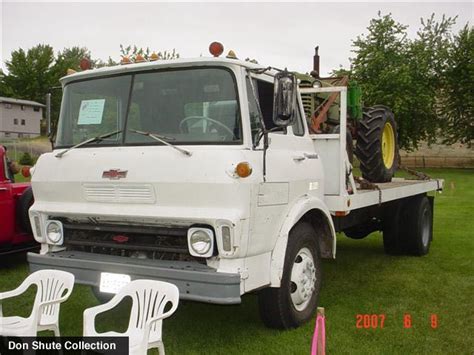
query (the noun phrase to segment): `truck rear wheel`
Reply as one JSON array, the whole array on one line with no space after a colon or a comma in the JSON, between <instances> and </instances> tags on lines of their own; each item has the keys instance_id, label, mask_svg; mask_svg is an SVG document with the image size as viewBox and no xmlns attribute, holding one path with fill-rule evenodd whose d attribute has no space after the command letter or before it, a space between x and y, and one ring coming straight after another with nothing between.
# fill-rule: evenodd
<instances>
[{"instance_id":1,"label":"truck rear wheel","mask_svg":"<svg viewBox=\"0 0 474 355\"><path fill-rule=\"evenodd\" d=\"M360 162L360 169L364 178L372 182L390 182L398 167L398 158L399 154L398 150L397 133L396 123L392 111L385 106L377 105L367 109L358 125L358 133L356 150L356 154Z\"/></svg>"},{"instance_id":2,"label":"truck rear wheel","mask_svg":"<svg viewBox=\"0 0 474 355\"><path fill-rule=\"evenodd\" d=\"M383 226L383 238L385 253L392 255L406 254L422 256L428 253L432 238L433 224L433 213L432 204L426 195L420 195L407 198L389 205L385 208Z\"/></svg>"},{"instance_id":3,"label":"truck rear wheel","mask_svg":"<svg viewBox=\"0 0 474 355\"><path fill-rule=\"evenodd\" d=\"M285 258L284 267L280 288L267 288L261 291L258 298L261 317L265 325L271 328L286 329L297 327L311 319L316 311L321 285L322 278L320 254L315 232L311 225L303 222L296 225L290 232Z\"/></svg>"},{"instance_id":4,"label":"truck rear wheel","mask_svg":"<svg viewBox=\"0 0 474 355\"><path fill-rule=\"evenodd\" d=\"M406 253L419 256L426 255L429 251L430 245L432 240L433 226L433 214L432 205L426 195L421 195L409 199L405 205L403 222L404 220L404 244Z\"/></svg>"},{"instance_id":5,"label":"truck rear wheel","mask_svg":"<svg viewBox=\"0 0 474 355\"><path fill-rule=\"evenodd\" d=\"M403 202L398 201L389 203L385 207L384 211L383 224L383 244L385 253L391 255L398 255L402 254L404 249L403 246L404 243L403 238L403 234L401 214Z\"/></svg>"}]
</instances>

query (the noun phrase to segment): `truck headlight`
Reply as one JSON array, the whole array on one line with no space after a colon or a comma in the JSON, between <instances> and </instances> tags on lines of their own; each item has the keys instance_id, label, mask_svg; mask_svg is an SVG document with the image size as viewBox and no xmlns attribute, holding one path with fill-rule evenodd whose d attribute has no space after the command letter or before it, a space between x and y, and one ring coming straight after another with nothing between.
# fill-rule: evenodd
<instances>
[{"instance_id":1,"label":"truck headlight","mask_svg":"<svg viewBox=\"0 0 474 355\"><path fill-rule=\"evenodd\" d=\"M61 222L59 221L51 220L47 222L46 229L46 234L48 241L49 241L53 244L62 244L63 234L63 227Z\"/></svg>"},{"instance_id":2,"label":"truck headlight","mask_svg":"<svg viewBox=\"0 0 474 355\"><path fill-rule=\"evenodd\" d=\"M208 257L212 256L214 247L214 238L213 231L209 229L205 228L190 228L188 231L188 245L191 256L204 257Z\"/></svg>"}]
</instances>

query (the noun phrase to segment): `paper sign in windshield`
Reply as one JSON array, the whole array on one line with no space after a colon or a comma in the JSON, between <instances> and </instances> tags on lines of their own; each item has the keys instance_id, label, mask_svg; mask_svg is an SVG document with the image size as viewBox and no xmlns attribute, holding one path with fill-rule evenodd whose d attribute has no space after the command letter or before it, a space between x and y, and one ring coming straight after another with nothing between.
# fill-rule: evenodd
<instances>
[{"instance_id":1,"label":"paper sign in windshield","mask_svg":"<svg viewBox=\"0 0 474 355\"><path fill-rule=\"evenodd\" d=\"M105 102L105 99L96 99L94 100L85 100L81 101L81 106L80 106L78 123L79 125L100 124L102 121Z\"/></svg>"}]
</instances>

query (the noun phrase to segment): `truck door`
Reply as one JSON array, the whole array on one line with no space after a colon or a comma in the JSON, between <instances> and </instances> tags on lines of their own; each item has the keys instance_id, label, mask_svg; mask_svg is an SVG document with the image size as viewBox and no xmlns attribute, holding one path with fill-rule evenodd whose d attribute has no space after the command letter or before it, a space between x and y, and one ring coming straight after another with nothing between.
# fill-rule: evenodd
<instances>
[{"instance_id":1,"label":"truck door","mask_svg":"<svg viewBox=\"0 0 474 355\"><path fill-rule=\"evenodd\" d=\"M298 198L308 193L310 186L315 189L319 186L317 174L321 171L319 159L315 153L311 139L305 132L306 127L303 121L304 116L300 104L297 111L297 120L294 125L286 128L275 127L272 119L273 111L273 81L254 79L254 88L256 89L266 128L272 131L269 135L269 146L266 156L266 181L258 183L256 198L253 205L254 211L250 231L248 255L257 255L273 250L279 230L291 204ZM258 130L258 109L255 103L253 104L250 82L247 80L247 90L249 94L249 108L253 133ZM253 150L255 154L262 155L263 145L261 141L257 150ZM259 160L263 165L263 158Z\"/></svg>"}]
</instances>

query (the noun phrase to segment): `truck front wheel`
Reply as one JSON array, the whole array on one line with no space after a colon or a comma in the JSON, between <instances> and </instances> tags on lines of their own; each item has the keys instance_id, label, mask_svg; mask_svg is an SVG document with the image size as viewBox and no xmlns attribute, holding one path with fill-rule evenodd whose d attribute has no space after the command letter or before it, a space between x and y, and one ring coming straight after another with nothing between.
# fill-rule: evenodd
<instances>
[{"instance_id":1,"label":"truck front wheel","mask_svg":"<svg viewBox=\"0 0 474 355\"><path fill-rule=\"evenodd\" d=\"M280 288L267 288L259 292L259 307L261 317L265 325L271 328L286 329L295 328L311 319L316 311L321 286L322 276L320 255L315 231L309 223L302 222L297 224L290 232L287 247L281 284Z\"/></svg>"}]
</instances>

